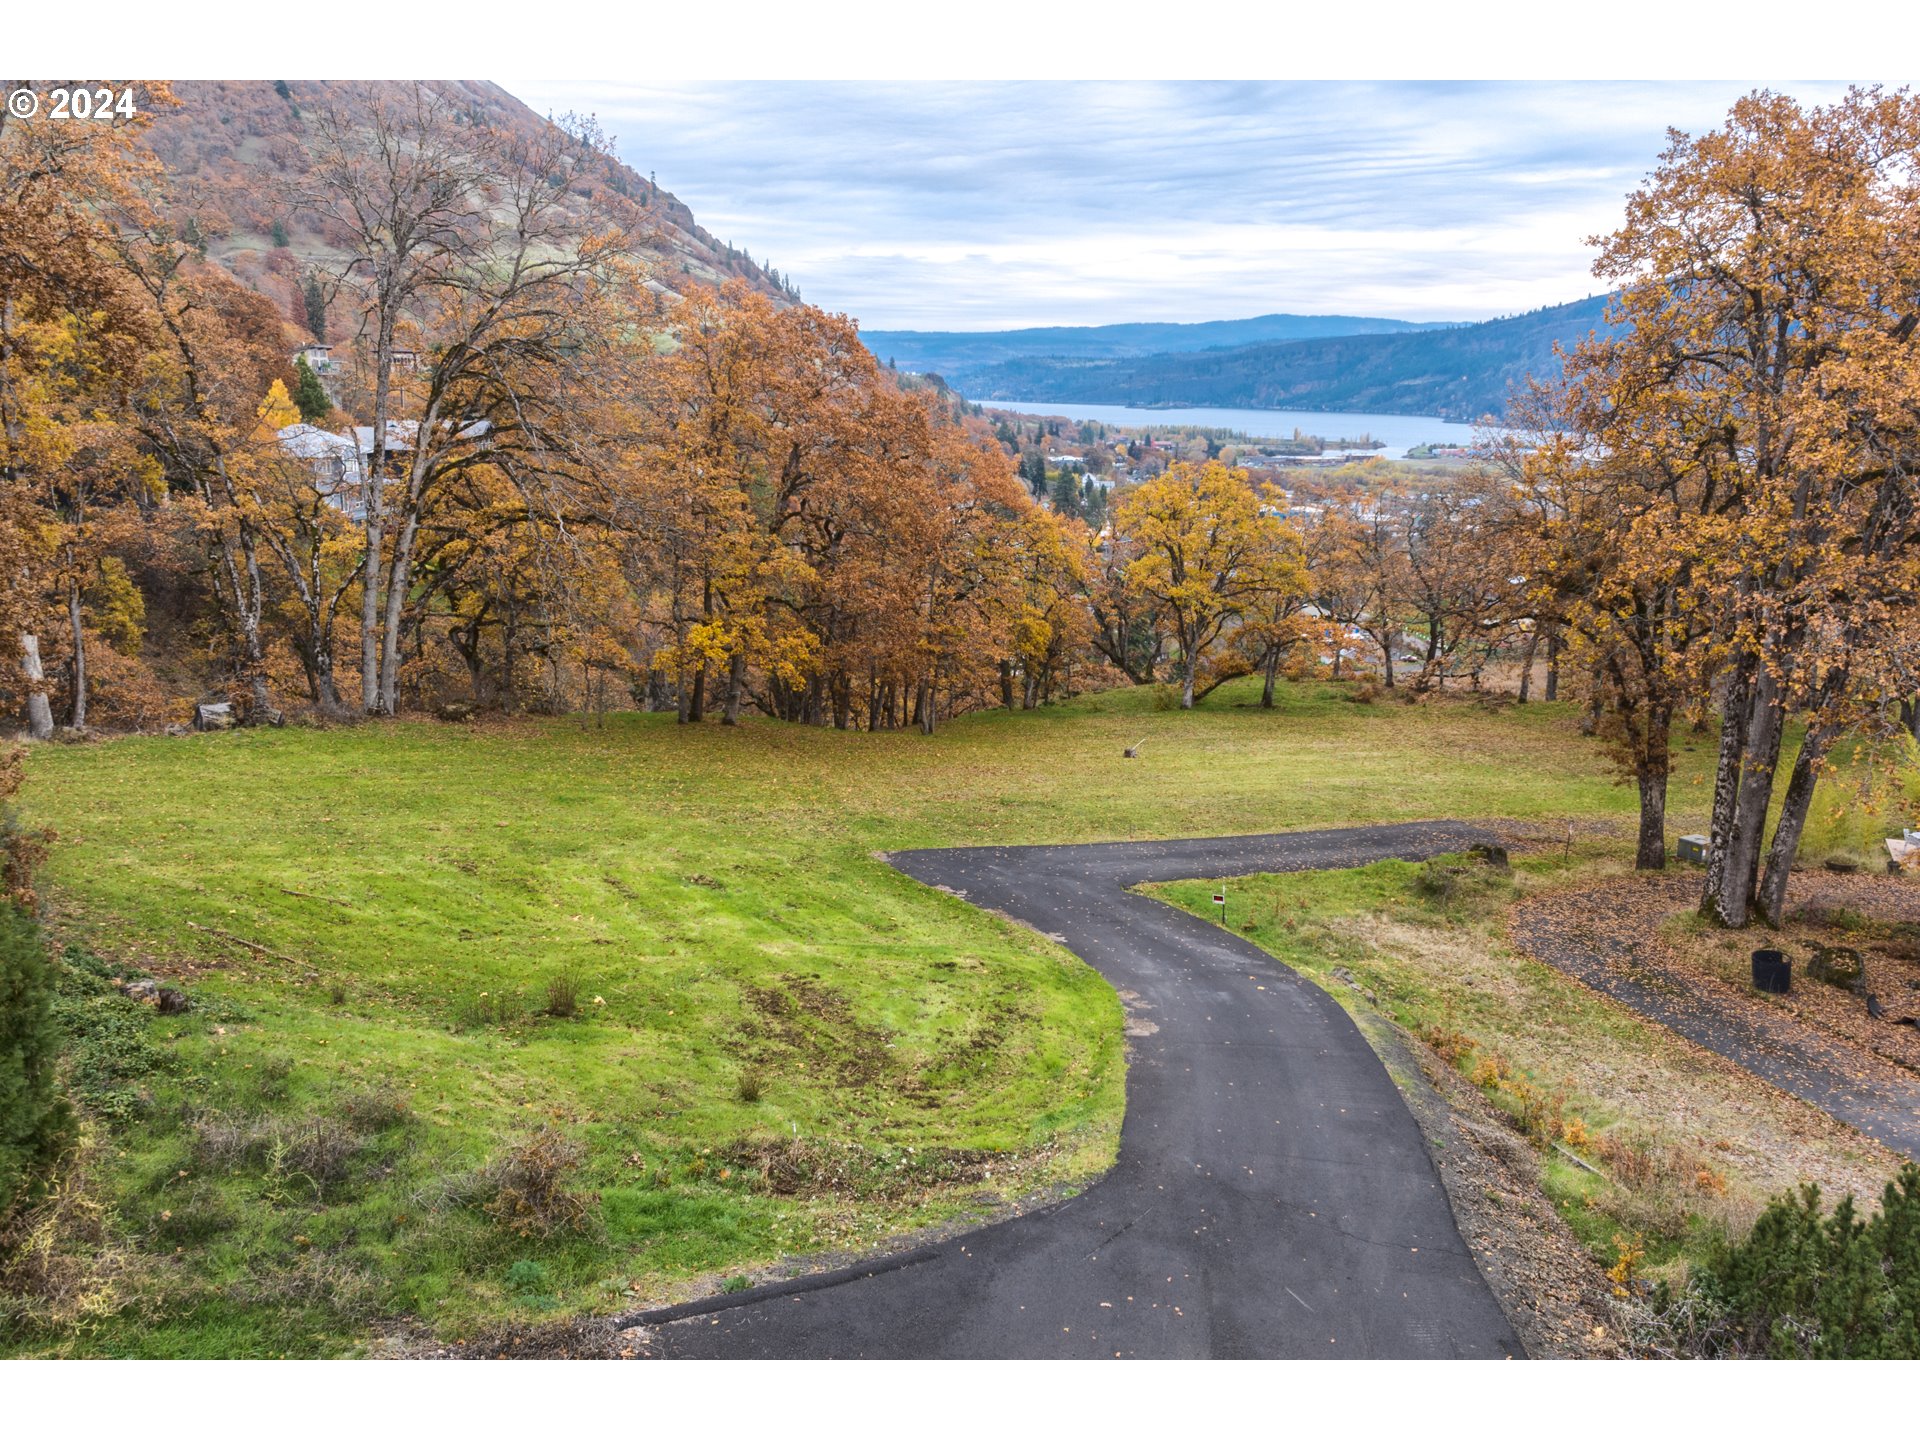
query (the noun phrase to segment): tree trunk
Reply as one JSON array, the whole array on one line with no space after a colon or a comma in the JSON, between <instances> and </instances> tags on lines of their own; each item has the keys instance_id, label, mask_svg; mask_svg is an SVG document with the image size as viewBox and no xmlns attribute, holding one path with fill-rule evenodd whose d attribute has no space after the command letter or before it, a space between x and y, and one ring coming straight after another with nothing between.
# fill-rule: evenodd
<instances>
[{"instance_id":1,"label":"tree trunk","mask_svg":"<svg viewBox=\"0 0 1920 1440\"><path fill-rule=\"evenodd\" d=\"M87 653L83 619L82 597L77 579L70 577L68 585L68 609L73 657L71 679L70 725L77 730L85 727L87 718L88 695Z\"/></svg>"},{"instance_id":2,"label":"tree trunk","mask_svg":"<svg viewBox=\"0 0 1920 1440\"><path fill-rule=\"evenodd\" d=\"M1711 845L1723 853L1717 888L1709 896L1708 918L1728 928L1744 928L1750 921L1755 898L1767 812L1771 798L1780 745L1783 717L1776 681L1764 664L1759 664L1743 719L1740 760L1733 788L1730 820L1725 833L1711 836Z\"/></svg>"},{"instance_id":3,"label":"tree trunk","mask_svg":"<svg viewBox=\"0 0 1920 1440\"><path fill-rule=\"evenodd\" d=\"M1579 732L1584 736L1592 736L1598 733L1605 706L1604 676L1602 666L1596 661L1588 678L1588 696L1579 726Z\"/></svg>"},{"instance_id":4,"label":"tree trunk","mask_svg":"<svg viewBox=\"0 0 1920 1440\"><path fill-rule=\"evenodd\" d=\"M391 398L391 376L393 341L397 318L387 306L382 306L375 333L372 441L362 481L365 512L366 544L362 586L361 661L363 710L369 714L381 713L380 596L384 534L383 488Z\"/></svg>"},{"instance_id":5,"label":"tree trunk","mask_svg":"<svg viewBox=\"0 0 1920 1440\"><path fill-rule=\"evenodd\" d=\"M29 737L35 740L48 740L53 734L52 714L46 690L37 635L22 631L20 638L22 653L22 669L27 682L27 716Z\"/></svg>"},{"instance_id":6,"label":"tree trunk","mask_svg":"<svg viewBox=\"0 0 1920 1440\"><path fill-rule=\"evenodd\" d=\"M1270 648L1266 661L1261 706L1270 709L1274 707L1274 696L1276 680L1282 649L1278 644Z\"/></svg>"},{"instance_id":7,"label":"tree trunk","mask_svg":"<svg viewBox=\"0 0 1920 1440\"><path fill-rule=\"evenodd\" d=\"M1765 921L1775 929L1781 925L1790 875L1818 779L1819 763L1826 751L1829 741L1811 726L1795 762L1766 859L1765 871L1758 888L1757 901Z\"/></svg>"},{"instance_id":8,"label":"tree trunk","mask_svg":"<svg viewBox=\"0 0 1920 1440\"><path fill-rule=\"evenodd\" d=\"M1547 669L1544 686L1544 700L1550 704L1558 700L1560 672L1560 658L1562 643L1557 629L1548 635Z\"/></svg>"},{"instance_id":9,"label":"tree trunk","mask_svg":"<svg viewBox=\"0 0 1920 1440\"><path fill-rule=\"evenodd\" d=\"M704 721L706 701L706 668L703 661L696 670L691 688L687 718L690 723L700 723Z\"/></svg>"},{"instance_id":10,"label":"tree trunk","mask_svg":"<svg viewBox=\"0 0 1920 1440\"><path fill-rule=\"evenodd\" d=\"M1737 661L1723 701L1713 801L1708 831L1709 845L1699 914L1710 920L1717 918L1714 900L1722 885L1725 868L1724 840L1731 830L1744 749L1746 713L1751 693L1753 658L1743 654Z\"/></svg>"},{"instance_id":11,"label":"tree trunk","mask_svg":"<svg viewBox=\"0 0 1920 1440\"><path fill-rule=\"evenodd\" d=\"M744 654L737 651L730 659L728 680L723 709L722 726L736 726L738 722L743 691L746 665Z\"/></svg>"},{"instance_id":12,"label":"tree trunk","mask_svg":"<svg viewBox=\"0 0 1920 1440\"><path fill-rule=\"evenodd\" d=\"M1015 707L1015 700L1011 660L1002 658L998 665L1000 689L1003 707L1011 712Z\"/></svg>"},{"instance_id":13,"label":"tree trunk","mask_svg":"<svg viewBox=\"0 0 1920 1440\"><path fill-rule=\"evenodd\" d=\"M1655 775L1642 773L1638 778L1640 813L1635 869L1653 871L1665 870L1666 862L1665 823L1667 792L1667 777L1663 774Z\"/></svg>"},{"instance_id":14,"label":"tree trunk","mask_svg":"<svg viewBox=\"0 0 1920 1440\"><path fill-rule=\"evenodd\" d=\"M394 540L394 553L389 567L384 604L384 643L379 674L379 712L390 716L398 714L397 679L401 649L401 625L410 582L411 556L418 534L418 518L413 505L409 505Z\"/></svg>"},{"instance_id":15,"label":"tree trunk","mask_svg":"<svg viewBox=\"0 0 1920 1440\"><path fill-rule=\"evenodd\" d=\"M1529 703L1530 697L1532 671L1539 637L1537 627L1530 630L1523 654L1517 701L1521 705Z\"/></svg>"}]
</instances>

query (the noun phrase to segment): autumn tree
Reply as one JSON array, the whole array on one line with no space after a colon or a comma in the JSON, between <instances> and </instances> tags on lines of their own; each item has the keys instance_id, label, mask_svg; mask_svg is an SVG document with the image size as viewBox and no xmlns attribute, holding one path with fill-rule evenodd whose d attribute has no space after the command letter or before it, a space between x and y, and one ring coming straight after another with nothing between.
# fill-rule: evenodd
<instances>
[{"instance_id":1,"label":"autumn tree","mask_svg":"<svg viewBox=\"0 0 1920 1440\"><path fill-rule=\"evenodd\" d=\"M1905 93L1854 90L1837 104L1809 109L1764 91L1738 101L1722 128L1697 138L1675 133L1653 176L1629 200L1625 224L1604 242L1595 272L1618 290L1610 337L1586 358L1585 416L1592 432L1626 472L1690 497L1660 533L1672 561L1685 557L1694 603L1711 618L1723 699L1703 913L1722 925L1744 926L1756 909L1776 924L1821 761L1836 740L1910 682L1910 667L1889 639L1916 592L1916 417L1920 415L1920 190L1917 185L1920 101ZM1788 719L1797 710L1807 720L1770 842L1766 831Z\"/></svg>"},{"instance_id":2,"label":"autumn tree","mask_svg":"<svg viewBox=\"0 0 1920 1440\"><path fill-rule=\"evenodd\" d=\"M1298 561L1298 535L1265 508L1244 473L1217 463L1181 462L1129 492L1114 511L1114 526L1139 548L1126 573L1128 586L1160 608L1180 649L1182 707L1192 708L1202 663L1224 628L1239 620L1260 595L1282 588L1304 588L1305 578Z\"/></svg>"},{"instance_id":3,"label":"autumn tree","mask_svg":"<svg viewBox=\"0 0 1920 1440\"><path fill-rule=\"evenodd\" d=\"M0 115L0 563L6 571L0 594L9 633L17 636L31 735L41 739L52 732L52 712L42 660L42 638L58 613L68 629L68 720L79 726L87 720L88 683L83 595L108 533L99 505L127 500L152 477L128 448L124 411L125 385L147 340L140 298L116 264L110 217L129 212L142 219L139 189L156 167L133 143L148 120L115 117L91 124L31 124ZM166 85L142 86L147 111L173 103Z\"/></svg>"},{"instance_id":4,"label":"autumn tree","mask_svg":"<svg viewBox=\"0 0 1920 1440\"><path fill-rule=\"evenodd\" d=\"M346 256L331 279L339 288L335 303L359 314L358 365L369 432L363 499L366 559L361 587L362 704L369 713L394 714L415 552L424 522L445 480L474 463L494 464L532 497L548 494L583 463L591 443L579 422L591 396L611 379L612 354L631 341L631 236L595 204L570 194L568 178L579 145L556 126L527 139L468 124L443 98L421 84L400 102L367 88L344 106L315 112L315 162L296 188L298 201L323 221Z\"/></svg>"}]
</instances>

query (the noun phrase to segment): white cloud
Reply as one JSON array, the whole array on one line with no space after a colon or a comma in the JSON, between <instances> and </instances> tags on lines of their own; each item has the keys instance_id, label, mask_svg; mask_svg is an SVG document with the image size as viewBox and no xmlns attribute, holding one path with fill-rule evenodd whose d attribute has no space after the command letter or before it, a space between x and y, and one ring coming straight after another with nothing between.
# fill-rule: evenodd
<instances>
[{"instance_id":1,"label":"white cloud","mask_svg":"<svg viewBox=\"0 0 1920 1440\"><path fill-rule=\"evenodd\" d=\"M1710 128L1750 83L1357 84L1322 82L1199 84L507 84L538 110L597 112L630 164L685 200L707 228L789 273L810 301L857 316L869 328L993 328L1031 324L1226 318L1278 311L1472 319L1577 298L1594 290L1585 238L1617 224L1623 198L1655 163L1668 127ZM1831 86L1777 85L1809 101L1837 94Z\"/></svg>"}]
</instances>

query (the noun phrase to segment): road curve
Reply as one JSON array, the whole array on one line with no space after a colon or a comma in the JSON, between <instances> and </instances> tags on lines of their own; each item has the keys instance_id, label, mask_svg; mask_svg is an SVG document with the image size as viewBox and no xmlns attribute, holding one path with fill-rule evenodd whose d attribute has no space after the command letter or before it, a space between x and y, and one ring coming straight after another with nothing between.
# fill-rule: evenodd
<instances>
[{"instance_id":1,"label":"road curve","mask_svg":"<svg viewBox=\"0 0 1920 1440\"><path fill-rule=\"evenodd\" d=\"M761 1358L1506 1357L1524 1353L1460 1236L1427 1145L1386 1071L1346 1013L1325 993L1235 934L1125 888L1152 881L1364 865L1384 858L1421 858L1492 838L1463 824L1430 823L1186 841L909 851L887 857L903 872L1056 936L1132 999L1127 1105L1117 1166L1079 1197L903 1255L840 1272L628 1317L621 1324L648 1326L658 1351L668 1356Z\"/></svg>"}]
</instances>

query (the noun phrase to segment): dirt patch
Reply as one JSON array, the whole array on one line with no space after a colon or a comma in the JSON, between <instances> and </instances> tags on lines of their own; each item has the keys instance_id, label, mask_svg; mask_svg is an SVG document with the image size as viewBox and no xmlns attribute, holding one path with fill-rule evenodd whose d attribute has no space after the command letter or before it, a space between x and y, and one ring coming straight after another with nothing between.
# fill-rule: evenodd
<instances>
[{"instance_id":1,"label":"dirt patch","mask_svg":"<svg viewBox=\"0 0 1920 1440\"><path fill-rule=\"evenodd\" d=\"M1144 1002L1136 992L1124 988L1117 991L1118 996L1122 1002L1125 1016L1122 1033L1129 1038L1141 1038L1158 1033L1159 1025L1145 1016L1153 1007Z\"/></svg>"},{"instance_id":2,"label":"dirt patch","mask_svg":"<svg viewBox=\"0 0 1920 1440\"><path fill-rule=\"evenodd\" d=\"M829 1068L840 1087L857 1088L874 1084L890 1070L886 1033L860 1023L845 998L803 975L783 975L767 986L744 985L741 992L754 1015L748 1022L745 1048L755 1063L773 1066L789 1059Z\"/></svg>"},{"instance_id":3,"label":"dirt patch","mask_svg":"<svg viewBox=\"0 0 1920 1440\"><path fill-rule=\"evenodd\" d=\"M870 1147L851 1142L831 1142L789 1137L764 1137L740 1141L717 1152L717 1159L731 1170L754 1177L755 1187L764 1193L786 1197L854 1196L867 1200L898 1200L938 1190L998 1182L1003 1185L1023 1172L1042 1168L1056 1153L1050 1145L1019 1153L940 1147Z\"/></svg>"}]
</instances>

